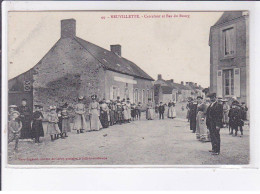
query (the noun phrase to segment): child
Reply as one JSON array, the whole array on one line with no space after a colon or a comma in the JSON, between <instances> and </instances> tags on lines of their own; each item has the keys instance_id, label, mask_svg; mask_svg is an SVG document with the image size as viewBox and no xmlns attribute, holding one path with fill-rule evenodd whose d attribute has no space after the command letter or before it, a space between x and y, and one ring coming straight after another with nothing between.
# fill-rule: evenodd
<instances>
[{"instance_id":1,"label":"child","mask_svg":"<svg viewBox=\"0 0 260 194\"><path fill-rule=\"evenodd\" d=\"M18 150L18 144L20 136L20 134L22 127L22 123L19 119L20 113L17 111L13 111L10 115L10 119L11 119L8 124L9 128L9 134L8 143L13 142L11 141L15 140L15 147L14 149L15 151Z\"/></svg>"},{"instance_id":2,"label":"child","mask_svg":"<svg viewBox=\"0 0 260 194\"><path fill-rule=\"evenodd\" d=\"M61 133L61 132L58 126L58 120L59 122L58 116L56 112L56 107L54 106L50 106L50 112L48 116L48 120L47 133L48 134L51 136L51 141L53 141L57 139L57 135Z\"/></svg>"},{"instance_id":3,"label":"child","mask_svg":"<svg viewBox=\"0 0 260 194\"><path fill-rule=\"evenodd\" d=\"M69 132L71 132L70 119L69 114L67 108L68 108L68 104L66 102L62 107L61 115L62 119L62 138L68 137L67 134Z\"/></svg>"},{"instance_id":4,"label":"child","mask_svg":"<svg viewBox=\"0 0 260 194\"><path fill-rule=\"evenodd\" d=\"M17 111L17 108L19 108L15 105L10 105L9 108L8 120L12 119L11 118L11 116L10 116L13 111Z\"/></svg>"},{"instance_id":5,"label":"child","mask_svg":"<svg viewBox=\"0 0 260 194\"><path fill-rule=\"evenodd\" d=\"M44 137L44 133L43 128L42 119L44 118L42 112L41 112L43 107L40 105L35 105L35 112L33 114L32 130L32 134L35 139L35 143L40 143L40 137Z\"/></svg>"}]
</instances>

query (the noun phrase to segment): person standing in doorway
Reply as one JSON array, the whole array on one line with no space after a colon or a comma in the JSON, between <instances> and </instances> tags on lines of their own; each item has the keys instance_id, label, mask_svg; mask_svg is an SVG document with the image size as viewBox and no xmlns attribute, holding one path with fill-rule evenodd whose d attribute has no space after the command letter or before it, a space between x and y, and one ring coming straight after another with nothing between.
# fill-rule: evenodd
<instances>
[{"instance_id":1,"label":"person standing in doorway","mask_svg":"<svg viewBox=\"0 0 260 194\"><path fill-rule=\"evenodd\" d=\"M22 104L18 109L19 114L20 112L20 117L22 124L21 134L20 138L23 139L28 139L32 138L31 121L31 117L32 117L30 108L29 107L27 104L27 99L22 99Z\"/></svg>"}]
</instances>

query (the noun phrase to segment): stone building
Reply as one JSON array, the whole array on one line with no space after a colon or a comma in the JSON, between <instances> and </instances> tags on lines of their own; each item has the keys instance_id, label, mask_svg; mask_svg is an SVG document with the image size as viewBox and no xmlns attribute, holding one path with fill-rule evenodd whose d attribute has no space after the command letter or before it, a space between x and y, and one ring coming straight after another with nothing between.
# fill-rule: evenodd
<instances>
[{"instance_id":1,"label":"stone building","mask_svg":"<svg viewBox=\"0 0 260 194\"><path fill-rule=\"evenodd\" d=\"M165 80L163 79L161 73L160 75L159 73L158 78L154 83L154 93L155 97L154 98L156 103L162 102L164 103L168 103L169 101L178 102L182 102L186 101L188 97L191 97L192 89L184 85L184 82L181 82L181 84L177 83L175 83L173 79L167 80Z\"/></svg>"},{"instance_id":2,"label":"stone building","mask_svg":"<svg viewBox=\"0 0 260 194\"><path fill-rule=\"evenodd\" d=\"M226 11L220 18L210 29L209 43L210 49L210 92L216 92L218 96L228 99L232 97L236 97L240 102L246 102L249 106L249 28L248 13L240 11Z\"/></svg>"},{"instance_id":3,"label":"stone building","mask_svg":"<svg viewBox=\"0 0 260 194\"><path fill-rule=\"evenodd\" d=\"M128 98L133 102L140 102L147 103L149 97L153 99L153 79L139 67L132 62L121 56L121 45L110 45L110 51L84 40L76 36L76 21L72 19L61 20L61 37L56 43L38 63L32 68L26 72L10 80L9 81L9 104L19 104L22 98L27 98L30 106L34 104L40 104L47 108L48 106L53 105L58 106L65 102L72 104L76 103L78 95L84 95L87 103L90 99L91 95L96 94L99 99L111 99L115 100L119 95L121 99Z\"/></svg>"}]
</instances>

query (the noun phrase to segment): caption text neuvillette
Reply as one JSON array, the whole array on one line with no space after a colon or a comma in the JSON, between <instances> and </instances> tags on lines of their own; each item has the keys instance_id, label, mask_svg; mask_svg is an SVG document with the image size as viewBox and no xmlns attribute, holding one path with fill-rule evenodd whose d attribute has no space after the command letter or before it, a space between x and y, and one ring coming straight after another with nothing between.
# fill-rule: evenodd
<instances>
[{"instance_id":1,"label":"caption text neuvillette","mask_svg":"<svg viewBox=\"0 0 260 194\"><path fill-rule=\"evenodd\" d=\"M190 18L190 15L188 14L173 14L168 13L164 14L142 14L144 15L140 14L118 14L105 16L101 16L101 19L143 19L141 18L148 19L165 18Z\"/></svg>"}]
</instances>

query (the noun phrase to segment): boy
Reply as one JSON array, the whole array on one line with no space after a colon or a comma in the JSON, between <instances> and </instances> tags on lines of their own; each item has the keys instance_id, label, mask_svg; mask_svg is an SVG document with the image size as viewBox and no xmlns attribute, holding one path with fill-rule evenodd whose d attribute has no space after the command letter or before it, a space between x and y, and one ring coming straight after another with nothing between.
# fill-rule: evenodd
<instances>
[{"instance_id":1,"label":"boy","mask_svg":"<svg viewBox=\"0 0 260 194\"><path fill-rule=\"evenodd\" d=\"M14 150L17 151L18 149L18 144L21 132L22 127L22 123L18 117L20 116L20 113L17 111L13 111L10 116L11 118L11 119L8 124L9 128L9 136L8 143L13 142L11 141L15 140L15 146Z\"/></svg>"}]
</instances>

